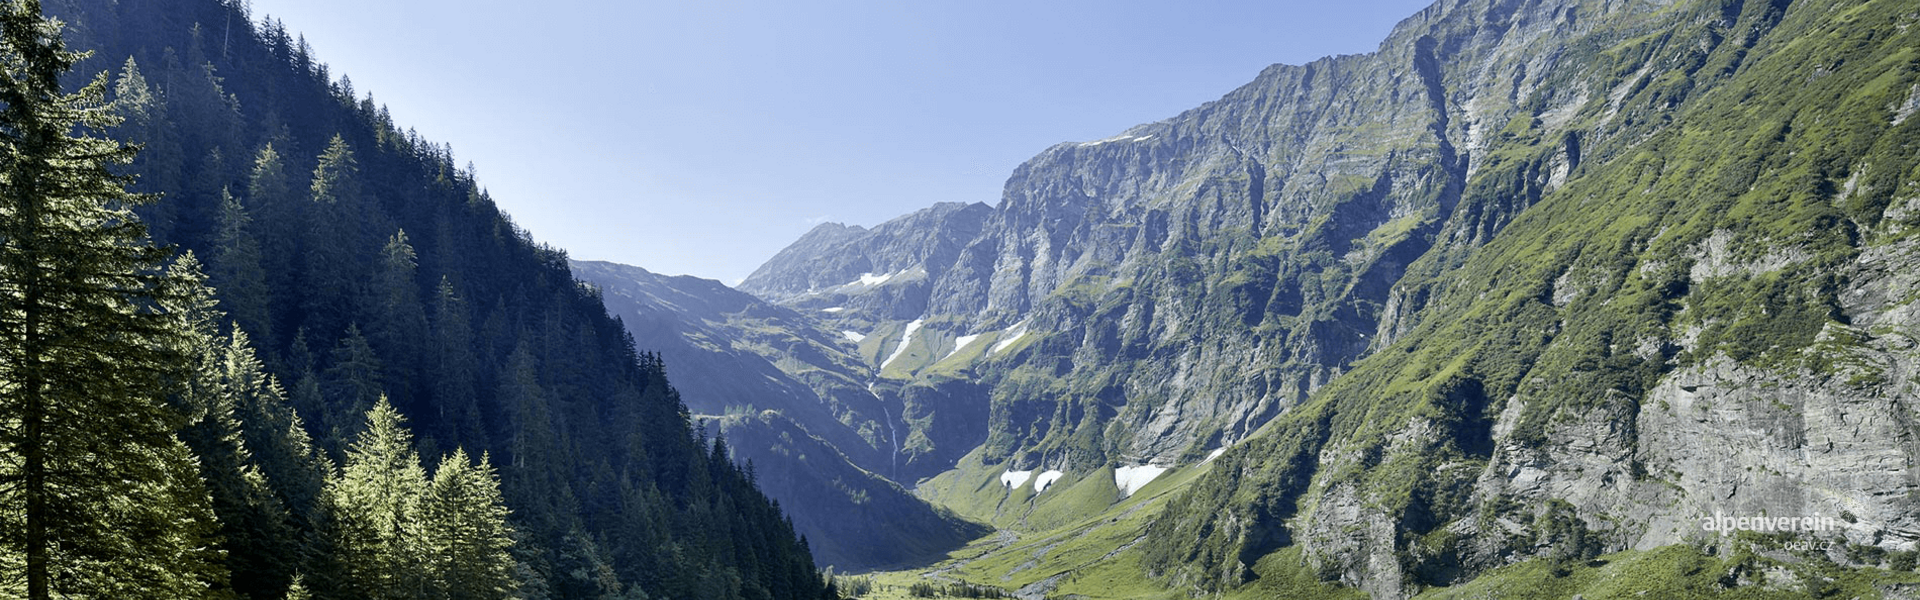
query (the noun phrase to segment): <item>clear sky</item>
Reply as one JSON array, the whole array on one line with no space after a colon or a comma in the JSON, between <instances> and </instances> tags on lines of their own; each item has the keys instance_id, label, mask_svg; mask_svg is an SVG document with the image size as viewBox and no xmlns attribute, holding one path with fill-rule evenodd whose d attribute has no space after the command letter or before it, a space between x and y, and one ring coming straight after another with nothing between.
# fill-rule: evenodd
<instances>
[{"instance_id":1,"label":"clear sky","mask_svg":"<svg viewBox=\"0 0 1920 600\"><path fill-rule=\"evenodd\" d=\"M870 226L939 201L998 203L1004 180L1018 164L1054 143L1106 138L1136 124L1161 120L1224 95L1273 63L1300 64L1326 55L1372 52L1394 24L1427 5L1430 0L1265 1L945 0L636 0L251 0L255 16L272 15L309 40L318 58L390 109L397 123L454 147L457 162L471 161L498 203L538 239L567 249L573 258L617 261L668 274L691 274L734 283L818 222L831 221Z\"/></svg>"}]
</instances>

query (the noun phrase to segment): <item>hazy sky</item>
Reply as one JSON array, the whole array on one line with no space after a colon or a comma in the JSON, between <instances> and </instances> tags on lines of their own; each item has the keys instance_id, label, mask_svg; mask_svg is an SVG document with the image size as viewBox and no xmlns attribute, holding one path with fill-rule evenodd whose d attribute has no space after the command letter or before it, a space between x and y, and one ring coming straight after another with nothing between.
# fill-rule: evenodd
<instances>
[{"instance_id":1,"label":"hazy sky","mask_svg":"<svg viewBox=\"0 0 1920 600\"><path fill-rule=\"evenodd\" d=\"M693 0L674 1L252 0L255 16L273 15L311 42L318 58L390 109L398 124L453 146L458 162L474 162L481 182L518 223L577 258L617 261L668 274L692 274L733 283L820 221L872 225L942 200L998 204L1004 179L1018 164L1054 143L1105 138L1136 124L1161 120L1224 95L1273 63L1303 63L1322 56L1373 51L1393 25L1428 4L1428 0L1348 0L1343 2L1066 0L869 1Z\"/></svg>"}]
</instances>

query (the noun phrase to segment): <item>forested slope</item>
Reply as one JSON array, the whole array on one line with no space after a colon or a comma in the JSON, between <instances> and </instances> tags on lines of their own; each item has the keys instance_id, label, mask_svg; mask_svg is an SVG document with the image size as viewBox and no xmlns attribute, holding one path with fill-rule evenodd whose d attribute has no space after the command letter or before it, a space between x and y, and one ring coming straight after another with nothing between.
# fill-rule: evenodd
<instances>
[{"instance_id":1,"label":"forested slope","mask_svg":"<svg viewBox=\"0 0 1920 600\"><path fill-rule=\"evenodd\" d=\"M251 598L279 598L298 572L315 597L359 597L356 570L378 566L347 553L325 503L352 495L320 492L351 483L354 466L380 456L404 473L407 456L427 457L421 472L460 474L442 455L493 464L514 532L512 548L518 593L531 597L817 598L822 587L802 539L746 474L694 432L658 358L642 353L592 290L575 282L562 251L540 244L501 212L450 150L404 128L282 25L248 13L244 3L209 0L105 2L55 0L46 9L65 22L69 45L94 52L68 77L73 86L105 71L111 78L110 108L125 120L107 133L138 145L134 189L161 197L139 210L155 241L202 261L218 305L205 307L208 339L258 352L256 396L273 397L283 389L318 454L256 447L228 455L295 514L300 535L277 537L243 532L218 488L213 492L232 579ZM238 429L268 433L241 437L257 447L285 439L293 414L239 410ZM194 446L210 447L234 436L215 432ZM424 591L390 588L376 593L409 598ZM418 557L373 555L398 565ZM231 551L242 542L260 544L246 553ZM398 422L418 434L409 444Z\"/></svg>"}]
</instances>

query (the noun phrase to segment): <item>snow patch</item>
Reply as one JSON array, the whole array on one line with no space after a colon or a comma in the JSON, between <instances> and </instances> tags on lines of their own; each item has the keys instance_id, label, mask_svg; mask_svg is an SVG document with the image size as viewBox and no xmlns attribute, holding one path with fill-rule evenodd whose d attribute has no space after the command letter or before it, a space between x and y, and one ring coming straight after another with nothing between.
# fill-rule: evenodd
<instances>
[{"instance_id":1,"label":"snow patch","mask_svg":"<svg viewBox=\"0 0 1920 600\"><path fill-rule=\"evenodd\" d=\"M1124 497L1129 497L1137 491L1165 472L1168 468L1149 465L1141 465L1139 466L1126 466L1118 467L1115 472L1115 484Z\"/></svg>"},{"instance_id":2,"label":"snow patch","mask_svg":"<svg viewBox=\"0 0 1920 600\"><path fill-rule=\"evenodd\" d=\"M822 312L831 313L839 313L847 309L844 307L832 307L828 308L822 309Z\"/></svg>"},{"instance_id":3,"label":"snow patch","mask_svg":"<svg viewBox=\"0 0 1920 600\"><path fill-rule=\"evenodd\" d=\"M957 354L963 349L982 336L980 334L975 334L957 337L954 348L942 359L949 358Z\"/></svg>"},{"instance_id":4,"label":"snow patch","mask_svg":"<svg viewBox=\"0 0 1920 600\"><path fill-rule=\"evenodd\" d=\"M1121 135L1113 137L1089 142L1084 142L1077 145L1081 147L1087 147L1096 146L1109 143L1128 142L1128 141L1139 142L1150 140L1155 136L1151 135L1143 136Z\"/></svg>"},{"instance_id":5,"label":"snow patch","mask_svg":"<svg viewBox=\"0 0 1920 600\"><path fill-rule=\"evenodd\" d=\"M1011 346L1025 336L1028 330L1028 320L1024 319L1007 330L1007 333L1012 335L1006 335L991 348L988 353L989 355L996 354Z\"/></svg>"},{"instance_id":6,"label":"snow patch","mask_svg":"<svg viewBox=\"0 0 1920 600\"><path fill-rule=\"evenodd\" d=\"M1000 480L1006 488L1010 490L1020 488L1032 475L1033 471L1006 471L1000 476Z\"/></svg>"},{"instance_id":7,"label":"snow patch","mask_svg":"<svg viewBox=\"0 0 1920 600\"><path fill-rule=\"evenodd\" d=\"M907 350L914 334L923 324L923 320L917 319L906 325L904 334L893 353L879 366L882 371L892 362L904 354Z\"/></svg>"},{"instance_id":8,"label":"snow patch","mask_svg":"<svg viewBox=\"0 0 1920 600\"><path fill-rule=\"evenodd\" d=\"M847 339L856 343L863 341L866 337L865 335L858 332L852 331L842 331L841 334Z\"/></svg>"},{"instance_id":9,"label":"snow patch","mask_svg":"<svg viewBox=\"0 0 1920 600\"><path fill-rule=\"evenodd\" d=\"M1217 458L1225 452L1228 448L1222 447L1223 448L1218 448L1210 452L1206 458L1202 462L1209 462Z\"/></svg>"},{"instance_id":10,"label":"snow patch","mask_svg":"<svg viewBox=\"0 0 1920 600\"><path fill-rule=\"evenodd\" d=\"M1035 493L1043 492L1047 488L1062 477L1065 474L1059 470L1047 470L1038 475L1035 481Z\"/></svg>"},{"instance_id":11,"label":"snow patch","mask_svg":"<svg viewBox=\"0 0 1920 600\"><path fill-rule=\"evenodd\" d=\"M857 283L861 285L870 286L880 285L885 283L897 275L897 273L890 273L877 275L872 273L863 273L860 277Z\"/></svg>"}]
</instances>

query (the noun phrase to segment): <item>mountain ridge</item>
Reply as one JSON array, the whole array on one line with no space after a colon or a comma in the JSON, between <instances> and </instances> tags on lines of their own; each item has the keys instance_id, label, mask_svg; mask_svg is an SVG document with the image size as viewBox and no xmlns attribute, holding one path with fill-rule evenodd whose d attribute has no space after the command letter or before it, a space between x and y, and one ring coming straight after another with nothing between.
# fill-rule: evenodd
<instances>
[{"instance_id":1,"label":"mountain ridge","mask_svg":"<svg viewBox=\"0 0 1920 600\"><path fill-rule=\"evenodd\" d=\"M1868 413L1873 441L1913 437L1905 315L1913 310L1897 272L1912 255L1914 99L1913 15L1894 2L1637 2L1443 0L1402 22L1376 52L1273 67L1216 102L1097 141L1055 144L1015 170L979 234L942 265L915 254L876 259L933 277L925 306L863 288L846 290L823 321L874 325L892 352L882 378L931 386L976 381L990 399L985 441L919 490L975 518L991 519L1018 492L989 485L998 475L1064 469L1058 501L1041 491L1032 502L1078 507L1107 468L1208 465L1143 531L1146 542L1128 551L1163 585L1198 594L1262 588L1261 579L1323 583L1380 597L1408 597L1537 559L1588 573L1567 558L1705 544L1690 516L1715 509L1854 515L1835 543L1843 568L1872 569L1886 563L1857 557L1914 551L1910 473L1917 456L1902 445L1837 447L1827 468L1873 484L1824 483L1799 437L1840 435L1819 413ZM1773 569L1798 586L1827 574L1697 547L1691 557L1735 569ZM1704 411L1719 428L1700 430L1671 407ZM1016 340L1001 353L968 352L982 341ZM852 261L822 246L818 262ZM1711 444L1750 452L1723 458Z\"/></svg>"}]
</instances>

